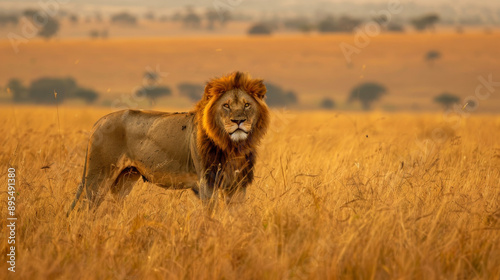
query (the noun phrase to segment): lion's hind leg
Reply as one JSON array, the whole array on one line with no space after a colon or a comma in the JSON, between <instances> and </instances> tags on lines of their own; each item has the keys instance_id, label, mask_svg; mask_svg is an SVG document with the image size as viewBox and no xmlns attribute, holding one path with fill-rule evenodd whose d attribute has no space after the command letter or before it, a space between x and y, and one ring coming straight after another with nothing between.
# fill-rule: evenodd
<instances>
[{"instance_id":1,"label":"lion's hind leg","mask_svg":"<svg viewBox=\"0 0 500 280\"><path fill-rule=\"evenodd\" d=\"M142 176L140 172L134 167L128 167L123 169L111 187L111 192L114 196L117 201L122 201L131 191L134 185Z\"/></svg>"}]
</instances>

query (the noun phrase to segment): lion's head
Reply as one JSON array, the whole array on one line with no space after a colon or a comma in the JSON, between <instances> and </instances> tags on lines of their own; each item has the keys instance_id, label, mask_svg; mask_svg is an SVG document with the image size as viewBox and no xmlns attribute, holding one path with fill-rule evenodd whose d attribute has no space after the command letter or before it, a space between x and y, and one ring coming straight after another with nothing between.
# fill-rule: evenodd
<instances>
[{"instance_id":1,"label":"lion's head","mask_svg":"<svg viewBox=\"0 0 500 280\"><path fill-rule=\"evenodd\" d=\"M222 150L230 150L236 148L240 150L252 149L260 140L265 133L269 123L269 111L267 106L264 101L266 90L262 80L258 79L253 79L247 74L239 72L235 72L225 76L213 79L207 83L202 100L196 106L198 124L199 128Z\"/></svg>"}]
</instances>

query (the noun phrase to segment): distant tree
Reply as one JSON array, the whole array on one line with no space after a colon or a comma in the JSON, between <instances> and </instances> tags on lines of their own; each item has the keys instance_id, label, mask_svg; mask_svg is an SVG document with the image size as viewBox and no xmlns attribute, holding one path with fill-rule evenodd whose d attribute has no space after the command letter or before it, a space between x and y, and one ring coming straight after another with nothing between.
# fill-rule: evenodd
<instances>
[{"instance_id":1,"label":"distant tree","mask_svg":"<svg viewBox=\"0 0 500 280\"><path fill-rule=\"evenodd\" d=\"M143 18L150 21L154 21L156 17L155 18L155 14L151 11L147 12L146 12L143 17L145 17Z\"/></svg>"},{"instance_id":2,"label":"distant tree","mask_svg":"<svg viewBox=\"0 0 500 280\"><path fill-rule=\"evenodd\" d=\"M336 25L337 25L337 27L338 31L343 32L353 32L356 27L360 25L362 21L358 19L353 18L346 16L344 16L340 18Z\"/></svg>"},{"instance_id":3,"label":"distant tree","mask_svg":"<svg viewBox=\"0 0 500 280\"><path fill-rule=\"evenodd\" d=\"M359 101L361 104L364 110L370 110L373 103L381 98L381 96L387 92L386 88L384 86L377 83L368 82L357 86L352 90L349 97L348 102Z\"/></svg>"},{"instance_id":4,"label":"distant tree","mask_svg":"<svg viewBox=\"0 0 500 280\"><path fill-rule=\"evenodd\" d=\"M179 83L177 87L180 95L188 97L190 100L195 102L201 99L202 96L204 91L204 86L200 84L189 83L185 82L187 83Z\"/></svg>"},{"instance_id":5,"label":"distant tree","mask_svg":"<svg viewBox=\"0 0 500 280\"><path fill-rule=\"evenodd\" d=\"M172 17L171 20L174 21L181 21L183 20L183 16L181 12L175 12Z\"/></svg>"},{"instance_id":6,"label":"distant tree","mask_svg":"<svg viewBox=\"0 0 500 280\"><path fill-rule=\"evenodd\" d=\"M324 33L331 32L337 32L338 30L338 29L337 25L333 16L328 16L318 22L318 29L319 31Z\"/></svg>"},{"instance_id":7,"label":"distant tree","mask_svg":"<svg viewBox=\"0 0 500 280\"><path fill-rule=\"evenodd\" d=\"M298 101L296 93L292 91L287 91L289 92L284 91L280 86L270 83L266 83L267 92L266 96L267 96L266 102L269 106L278 107L279 107L296 104Z\"/></svg>"},{"instance_id":8,"label":"distant tree","mask_svg":"<svg viewBox=\"0 0 500 280\"><path fill-rule=\"evenodd\" d=\"M135 25L137 24L137 18L133 15L127 12L122 12L117 14L116 14L111 17L111 22L114 23L122 24Z\"/></svg>"},{"instance_id":9,"label":"distant tree","mask_svg":"<svg viewBox=\"0 0 500 280\"><path fill-rule=\"evenodd\" d=\"M417 31L434 30L435 30L435 25L440 19L439 15L435 14L429 14L413 19L411 23Z\"/></svg>"},{"instance_id":10,"label":"distant tree","mask_svg":"<svg viewBox=\"0 0 500 280\"><path fill-rule=\"evenodd\" d=\"M144 95L153 103L159 98L165 96L170 96L171 94L171 90L169 87L159 86L154 86L156 87L147 88L149 87L144 87L138 90L138 94L142 94Z\"/></svg>"},{"instance_id":11,"label":"distant tree","mask_svg":"<svg viewBox=\"0 0 500 280\"><path fill-rule=\"evenodd\" d=\"M209 29L211 30L215 28L215 23L218 19L219 21L219 16L217 12L214 8L208 8L205 13L205 17L207 20L207 29Z\"/></svg>"},{"instance_id":12,"label":"distant tree","mask_svg":"<svg viewBox=\"0 0 500 280\"><path fill-rule=\"evenodd\" d=\"M253 35L269 35L272 33L272 29L269 24L265 23L256 23L249 28L248 33L248 34Z\"/></svg>"},{"instance_id":13,"label":"distant tree","mask_svg":"<svg viewBox=\"0 0 500 280\"><path fill-rule=\"evenodd\" d=\"M69 17L69 21L73 24L77 24L79 20L78 16L75 14L71 14Z\"/></svg>"},{"instance_id":14,"label":"distant tree","mask_svg":"<svg viewBox=\"0 0 500 280\"><path fill-rule=\"evenodd\" d=\"M74 97L76 98L80 98L86 101L87 104L90 104L95 102L99 95L96 91L90 89L82 88L77 88L74 93Z\"/></svg>"},{"instance_id":15,"label":"distant tree","mask_svg":"<svg viewBox=\"0 0 500 280\"><path fill-rule=\"evenodd\" d=\"M196 13L192 7L187 7L186 9L186 13L182 19L185 27L194 28L199 28L201 24L201 17Z\"/></svg>"},{"instance_id":16,"label":"distant tree","mask_svg":"<svg viewBox=\"0 0 500 280\"><path fill-rule=\"evenodd\" d=\"M8 83L7 82L7 87L12 94L13 96L13 101L16 102L25 102L28 98L28 90L19 79L10 79Z\"/></svg>"},{"instance_id":17,"label":"distant tree","mask_svg":"<svg viewBox=\"0 0 500 280\"><path fill-rule=\"evenodd\" d=\"M433 66L434 62L440 58L441 58L441 53L437 51L433 50L432 50L428 52L427 52L425 56L425 60L429 63L429 66Z\"/></svg>"},{"instance_id":18,"label":"distant tree","mask_svg":"<svg viewBox=\"0 0 500 280\"><path fill-rule=\"evenodd\" d=\"M48 17L47 22L43 25L41 27L38 32L38 36L42 37L46 39L49 39L55 35L56 35L59 30L60 25L59 21L54 18L50 17Z\"/></svg>"},{"instance_id":19,"label":"distant tree","mask_svg":"<svg viewBox=\"0 0 500 280\"><path fill-rule=\"evenodd\" d=\"M434 98L434 102L438 103L439 104L446 110L451 108L453 104L455 104L459 103L460 99L459 97L450 93L446 92L443 93L439 95Z\"/></svg>"},{"instance_id":20,"label":"distant tree","mask_svg":"<svg viewBox=\"0 0 500 280\"><path fill-rule=\"evenodd\" d=\"M386 28L388 30L386 31L395 32L405 32L405 29L403 25L399 23L395 22L392 22L388 24Z\"/></svg>"},{"instance_id":21,"label":"distant tree","mask_svg":"<svg viewBox=\"0 0 500 280\"><path fill-rule=\"evenodd\" d=\"M108 31L105 29L104 29L101 31L97 29L92 29L91 31L90 29L89 35L92 39L96 39L100 37L103 38L107 38L108 36Z\"/></svg>"},{"instance_id":22,"label":"distant tree","mask_svg":"<svg viewBox=\"0 0 500 280\"><path fill-rule=\"evenodd\" d=\"M30 20L33 20L33 18L38 12L38 10L30 8L23 10L23 15Z\"/></svg>"},{"instance_id":23,"label":"distant tree","mask_svg":"<svg viewBox=\"0 0 500 280\"><path fill-rule=\"evenodd\" d=\"M155 71L146 71L143 76L147 81L149 85L157 83L159 78L159 74Z\"/></svg>"},{"instance_id":24,"label":"distant tree","mask_svg":"<svg viewBox=\"0 0 500 280\"><path fill-rule=\"evenodd\" d=\"M336 104L335 103L332 99L328 98L324 98L321 102L320 104L320 108L329 110L334 109Z\"/></svg>"},{"instance_id":25,"label":"distant tree","mask_svg":"<svg viewBox=\"0 0 500 280\"><path fill-rule=\"evenodd\" d=\"M21 81L17 79L12 79L8 82L7 87L12 93L14 102L20 102L44 104L53 104L55 101L54 96L54 92L58 92L57 99L59 103L67 99L74 98L82 98L88 103L92 103L98 98L99 94L91 89L77 87L77 84L73 78L39 78L31 83L29 88L24 87Z\"/></svg>"},{"instance_id":26,"label":"distant tree","mask_svg":"<svg viewBox=\"0 0 500 280\"><path fill-rule=\"evenodd\" d=\"M17 15L13 14L0 14L0 26L3 26L11 24L13 25L17 25L19 21L19 17Z\"/></svg>"},{"instance_id":27,"label":"distant tree","mask_svg":"<svg viewBox=\"0 0 500 280\"><path fill-rule=\"evenodd\" d=\"M90 29L89 35L92 39L96 39L100 37L100 33L99 30L93 29L91 31Z\"/></svg>"},{"instance_id":28,"label":"distant tree","mask_svg":"<svg viewBox=\"0 0 500 280\"><path fill-rule=\"evenodd\" d=\"M54 103L54 91L58 93L57 98L61 103L64 99L74 97L75 92L78 87L74 79L72 78L41 78L32 82L30 86L28 95L29 101L40 103Z\"/></svg>"}]
</instances>

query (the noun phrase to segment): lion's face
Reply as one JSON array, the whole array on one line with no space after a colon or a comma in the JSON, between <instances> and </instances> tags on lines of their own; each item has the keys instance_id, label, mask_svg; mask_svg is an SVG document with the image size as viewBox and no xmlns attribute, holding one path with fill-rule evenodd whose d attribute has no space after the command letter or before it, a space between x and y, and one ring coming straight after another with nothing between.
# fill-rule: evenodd
<instances>
[{"instance_id":1,"label":"lion's face","mask_svg":"<svg viewBox=\"0 0 500 280\"><path fill-rule=\"evenodd\" d=\"M242 89L234 89L224 93L217 101L214 105L217 123L229 136L232 141L237 142L246 140L253 129L253 125L259 117L256 100Z\"/></svg>"}]
</instances>

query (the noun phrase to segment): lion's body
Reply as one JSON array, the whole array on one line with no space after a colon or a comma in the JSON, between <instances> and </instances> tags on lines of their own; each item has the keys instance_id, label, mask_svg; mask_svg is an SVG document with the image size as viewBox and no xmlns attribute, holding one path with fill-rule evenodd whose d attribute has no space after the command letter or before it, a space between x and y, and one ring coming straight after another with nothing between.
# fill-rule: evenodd
<instances>
[{"instance_id":1,"label":"lion's body","mask_svg":"<svg viewBox=\"0 0 500 280\"><path fill-rule=\"evenodd\" d=\"M265 87L257 93L253 93L248 87L252 83L261 83L261 80L251 80L239 73L232 73L233 88L229 87L223 92L213 91L220 79L208 84L205 90L204 99L199 102L194 111L186 113L168 113L149 111L125 110L106 115L95 124L88 144L83 177L70 211L73 209L84 188L91 206L98 207L108 190L120 197L125 197L140 178L167 189L180 189L191 188L204 201L209 201L220 188L230 198L239 190L243 190L253 181L253 168L255 160L255 146L267 129L268 117L267 107L261 100L265 92ZM221 102L227 102L223 105L231 104L235 109L226 110L221 108ZM243 109L239 108L241 101L245 104ZM238 85L244 81L247 88ZM219 86L229 82L224 80Z\"/></svg>"}]
</instances>

